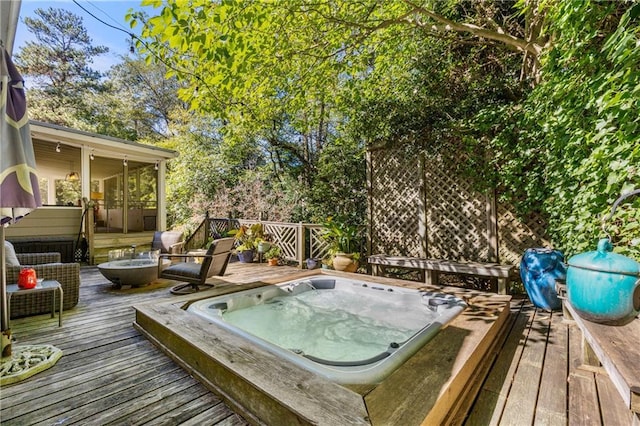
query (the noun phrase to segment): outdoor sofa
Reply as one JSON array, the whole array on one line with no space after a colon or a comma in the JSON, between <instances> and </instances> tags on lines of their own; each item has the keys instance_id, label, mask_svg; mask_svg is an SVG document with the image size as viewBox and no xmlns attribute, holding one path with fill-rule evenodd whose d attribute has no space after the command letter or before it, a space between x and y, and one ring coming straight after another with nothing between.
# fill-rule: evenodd
<instances>
[{"instance_id":1,"label":"outdoor sofa","mask_svg":"<svg viewBox=\"0 0 640 426\"><path fill-rule=\"evenodd\" d=\"M7 273L6 280L7 284L13 284L17 283L20 270L26 266L35 269L37 277L47 280L55 280L60 283L63 291L63 309L68 310L77 305L79 298L80 276L80 265L76 263L60 263L61 257L60 253L49 252L51 253L16 253L15 255L20 264L19 266L4 265ZM52 312L51 311L53 292L38 292L37 293L27 294L11 298L11 318L15 318Z\"/></svg>"}]
</instances>

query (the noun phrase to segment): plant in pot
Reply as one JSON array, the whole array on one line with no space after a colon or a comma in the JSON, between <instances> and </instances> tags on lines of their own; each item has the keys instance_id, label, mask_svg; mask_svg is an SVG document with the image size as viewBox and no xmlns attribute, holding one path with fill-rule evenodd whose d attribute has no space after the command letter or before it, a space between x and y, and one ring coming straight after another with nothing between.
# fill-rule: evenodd
<instances>
[{"instance_id":1,"label":"plant in pot","mask_svg":"<svg viewBox=\"0 0 640 426\"><path fill-rule=\"evenodd\" d=\"M259 243L264 241L264 236L262 224L257 223L250 226L242 225L235 233L236 244L235 251L240 262L245 263L249 263L253 262L254 255Z\"/></svg>"},{"instance_id":2,"label":"plant in pot","mask_svg":"<svg viewBox=\"0 0 640 426\"><path fill-rule=\"evenodd\" d=\"M275 266L279 265L282 255L280 247L275 245L271 245L270 249L265 253L265 257L267 260L269 265L271 266Z\"/></svg>"},{"instance_id":3,"label":"plant in pot","mask_svg":"<svg viewBox=\"0 0 640 426\"><path fill-rule=\"evenodd\" d=\"M329 217L322 227L324 227L322 235L329 246L329 251L332 256L332 266L336 271L355 272L359 265L361 232L359 227L340 220Z\"/></svg>"},{"instance_id":4,"label":"plant in pot","mask_svg":"<svg viewBox=\"0 0 640 426\"><path fill-rule=\"evenodd\" d=\"M324 257L321 262L321 268L326 270L330 270L333 269L333 257L331 256L326 256L328 257Z\"/></svg>"}]
</instances>

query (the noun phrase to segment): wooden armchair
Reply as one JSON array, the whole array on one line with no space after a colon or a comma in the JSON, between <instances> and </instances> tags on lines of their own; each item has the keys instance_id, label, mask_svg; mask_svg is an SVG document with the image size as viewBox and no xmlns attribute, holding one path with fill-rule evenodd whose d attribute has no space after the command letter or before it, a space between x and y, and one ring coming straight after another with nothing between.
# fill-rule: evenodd
<instances>
[{"instance_id":1,"label":"wooden armchair","mask_svg":"<svg viewBox=\"0 0 640 426\"><path fill-rule=\"evenodd\" d=\"M225 272L231 255L235 240L234 238L221 238L223 239L214 240L205 254L161 254L159 258L158 269L158 277L182 282L186 283L175 286L171 289L171 294L189 294L199 291L201 287L212 287L215 285L206 283L207 279L215 275L222 276ZM162 262L165 258L183 260L163 269ZM198 258L203 260L199 263L193 262L188 262L189 258Z\"/></svg>"}]
</instances>

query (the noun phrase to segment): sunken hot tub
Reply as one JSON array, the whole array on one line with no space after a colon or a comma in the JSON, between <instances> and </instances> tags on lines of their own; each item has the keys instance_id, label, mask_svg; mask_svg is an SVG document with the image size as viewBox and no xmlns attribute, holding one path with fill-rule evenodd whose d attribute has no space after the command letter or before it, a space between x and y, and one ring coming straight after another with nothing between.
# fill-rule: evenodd
<instances>
[{"instance_id":1,"label":"sunken hot tub","mask_svg":"<svg viewBox=\"0 0 640 426\"><path fill-rule=\"evenodd\" d=\"M463 402L472 400L497 352L496 346L508 321L510 311L509 296L448 287L438 287L394 279L331 271L315 270L283 274L270 278L232 272L221 279L216 288L179 298L174 297L137 304L134 326L186 370L219 396L235 411L253 424L347 424L360 425L399 424L408 425L461 423L469 406ZM358 307L356 340L364 342L362 351L338 355L347 346L344 342L346 321L354 314L331 308L324 319L308 316L315 301L327 297L336 292L348 307ZM276 323L283 328L269 336L256 337L257 330L239 327L243 321L232 318L246 308L278 310L268 315L281 315L289 300L295 301L292 311L279 319L243 320L268 329ZM325 332L339 337L339 341L324 349L306 345L325 340ZM416 313L425 314L422 323L387 325L392 320L407 320ZM296 340L269 342L273 339L293 338L291 331L300 331L311 336L307 343ZM389 301L392 308L384 313L378 304L381 298ZM372 322L374 333L367 329L366 322ZM263 274L272 273L273 269L265 266Z\"/></svg>"},{"instance_id":2,"label":"sunken hot tub","mask_svg":"<svg viewBox=\"0 0 640 426\"><path fill-rule=\"evenodd\" d=\"M466 305L459 297L444 294L397 287L340 277L320 276L289 281L275 286L263 287L197 301L188 307L188 311L241 336L299 366L341 384L378 384L432 338L437 332L465 309Z\"/></svg>"}]
</instances>

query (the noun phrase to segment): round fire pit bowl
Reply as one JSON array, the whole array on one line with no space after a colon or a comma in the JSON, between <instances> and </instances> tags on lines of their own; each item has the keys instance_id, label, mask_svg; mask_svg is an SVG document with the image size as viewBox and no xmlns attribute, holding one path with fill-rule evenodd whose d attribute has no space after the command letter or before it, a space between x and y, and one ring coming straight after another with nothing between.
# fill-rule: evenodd
<instances>
[{"instance_id":1,"label":"round fire pit bowl","mask_svg":"<svg viewBox=\"0 0 640 426\"><path fill-rule=\"evenodd\" d=\"M99 264L98 267L103 276L113 283L116 288L120 288L125 285L136 287L145 286L158 279L158 262L153 259L124 259L111 261ZM169 266L171 262L167 259L162 259L162 268Z\"/></svg>"}]
</instances>

